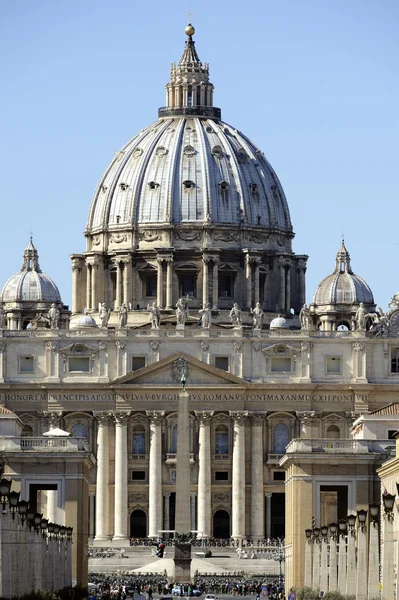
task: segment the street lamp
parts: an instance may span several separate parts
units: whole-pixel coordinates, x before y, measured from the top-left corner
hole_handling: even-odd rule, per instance
[[[46,530],[48,525],[48,519],[46,519],[42,518],[40,523],[40,527],[43,537],[45,537]]]
[[[379,513],[380,507],[377,503],[374,502],[369,505],[369,510],[371,519],[374,527],[375,527],[378,522]]]
[[[21,500],[20,502],[19,500],[17,507],[19,515],[19,517],[22,523],[24,523],[26,518],[28,507],[29,502],[25,500]]]
[[[72,536],[73,528],[71,527],[67,527],[66,530],[67,537],[70,542],[72,540]]]
[[[310,541],[312,537],[312,529],[306,529],[305,532],[306,538],[310,543]]]
[[[328,526],[324,525],[321,528],[321,533],[323,540],[326,540],[328,532]]]
[[[362,532],[364,532],[366,529],[366,523],[367,515],[367,511],[363,509],[361,509],[357,511],[357,514],[359,526]]]
[[[338,527],[337,523],[334,522],[329,525],[330,533],[333,540],[337,539],[336,538],[336,534],[337,534]]]
[[[347,530],[347,520],[345,519],[340,519],[338,522],[339,534],[343,537],[345,537]]]
[[[37,534],[40,528],[41,522],[43,515],[38,513],[35,513],[33,519],[34,529]]]
[[[47,525],[47,529],[49,534],[49,538],[52,539],[52,535],[54,532],[54,523],[50,522]]]
[[[27,511],[27,516],[26,514],[27,522],[27,523],[30,529],[31,529],[34,524],[33,521],[34,521],[35,511],[31,508],[29,507]]]
[[[8,495],[10,491],[12,482],[6,478],[2,478],[0,482],[0,494],[2,506],[2,511],[4,515],[6,512],[6,506],[8,499]]]
[[[390,521],[393,521],[394,519],[393,509],[395,501],[395,496],[391,494],[386,494],[382,496],[385,514],[386,518]]]
[[[8,501],[13,521],[15,518],[15,514],[17,511],[17,507],[19,499],[20,493],[15,491],[11,491],[8,495]]]
[[[354,538],[355,534],[356,515],[356,514],[349,514],[347,518],[348,528],[350,533]]]

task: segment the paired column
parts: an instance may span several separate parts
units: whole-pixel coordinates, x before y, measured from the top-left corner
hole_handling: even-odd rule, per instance
[[[203,256],[203,276],[202,303],[204,309],[207,305],[209,301],[209,258],[205,256]]]
[[[157,304],[161,309],[163,306],[163,258],[158,257],[157,260],[158,264],[157,285]]]
[[[266,539],[271,539],[271,511],[272,497],[272,493],[268,493],[265,495],[266,501]]]
[[[172,300],[173,295],[172,290],[172,272],[173,258],[172,256],[165,259],[166,261],[166,307],[167,309],[171,309],[173,304],[173,298]]]
[[[79,283],[79,275],[81,271],[81,260],[73,257],[72,262],[72,313],[77,313],[79,309],[79,303],[78,299],[79,295],[78,293]]]
[[[90,263],[86,260],[86,307],[89,311],[92,308],[91,303],[92,298],[91,293],[91,283],[92,285],[91,271],[92,267]]]
[[[395,581],[393,563],[394,565],[394,551],[393,532],[394,512],[389,513],[384,512],[383,521],[383,533],[382,566],[382,591],[381,596],[382,600],[388,600],[394,597],[394,593]]]
[[[131,261],[130,257],[125,257],[123,260],[123,301],[128,308],[131,302]]]
[[[198,531],[198,537],[207,538],[211,537],[211,446],[211,440],[210,425],[213,414],[213,411],[196,411],[196,415],[200,422],[199,431],[199,462],[198,485],[198,523],[197,527]]]
[[[339,563],[338,568],[338,590],[342,595],[346,595],[346,570],[347,566],[346,547],[346,536],[345,532],[339,532],[338,549],[338,559]]]
[[[115,425],[115,483],[114,488],[115,492],[114,505],[114,535],[113,540],[123,540],[127,538],[128,496],[128,474],[127,469],[128,465],[127,456],[127,425],[130,414],[129,412],[114,413]]]
[[[291,266],[290,262],[286,262],[286,288],[285,292],[286,296],[286,301],[285,308],[287,313],[289,313],[291,308]]]
[[[213,257],[213,265],[212,280],[213,278],[212,285],[212,296],[213,309],[216,310],[218,309],[218,297],[219,293],[218,286],[218,268],[219,260],[217,257]]]
[[[245,423],[248,413],[243,411],[237,412],[230,411],[230,415],[234,422],[234,433],[232,471],[232,538],[237,539],[243,539],[245,536],[245,447]]]
[[[115,304],[114,308],[117,309],[121,306],[122,302],[122,264],[119,258],[116,263],[116,285]]]
[[[298,261],[299,283],[299,305],[302,306],[306,301],[306,282],[305,278],[306,270],[306,264],[305,260],[300,260]]]
[[[278,264],[279,264],[280,274],[280,286],[279,305],[281,310],[283,311],[285,310],[286,302],[286,291],[285,287],[286,281],[286,277],[284,261],[283,259],[279,259]]]
[[[107,541],[110,539],[109,530],[109,440],[108,430],[109,414],[105,413],[96,414],[98,423],[97,444],[97,472],[96,495],[96,541]]]
[[[98,276],[99,260],[96,256],[96,258],[92,259],[91,266],[91,301],[90,305],[93,310],[97,310],[98,300],[98,292],[97,288],[98,280]]]
[[[254,261],[255,268],[254,273],[254,277],[255,281],[254,282],[254,305],[256,305],[259,301],[260,303],[260,258],[255,258]]]
[[[251,459],[251,525],[250,534],[252,539],[263,539],[265,531],[264,525],[264,490],[263,461],[263,430],[264,414],[255,414],[250,416],[252,416]]]
[[[158,533],[162,528],[162,524],[163,520],[162,515],[163,510],[162,501],[162,431],[161,427],[162,419],[164,415],[164,411],[146,411],[147,416],[150,418],[150,444],[149,467],[149,510],[148,537],[154,538],[158,538]]]
[[[246,306],[249,310],[252,305],[252,264],[251,257],[246,253],[245,260],[245,271],[246,293]]]

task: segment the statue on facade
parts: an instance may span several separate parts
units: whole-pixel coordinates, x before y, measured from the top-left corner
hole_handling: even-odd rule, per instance
[[[242,321],[241,310],[239,307],[237,303],[234,303],[232,308],[229,314],[232,326],[236,328],[241,328],[242,326]]]
[[[200,316],[201,314],[200,321],[201,327],[204,329],[209,329],[209,328],[211,324],[211,315],[212,317],[211,310],[211,304],[207,303],[205,307],[200,310],[199,311]]]
[[[6,312],[0,306],[0,328],[4,328],[5,327],[6,317]]]
[[[367,313],[363,302],[361,302],[356,312],[355,317],[356,330],[359,331],[364,331],[366,328],[366,319]]]
[[[127,307],[125,303],[124,303],[120,306],[119,311],[119,324],[120,328],[122,328],[126,327],[127,321],[128,311]]]
[[[108,325],[111,310],[107,308],[107,307],[105,303],[101,303],[99,307],[99,316],[101,325],[100,326],[105,329]]]
[[[395,309],[399,308],[399,292],[392,297],[388,305],[388,308],[393,309]]]
[[[310,329],[311,320],[310,317],[310,312],[308,307],[306,303],[305,303],[302,308],[299,314],[299,317],[302,329]]]
[[[58,329],[59,325],[60,312],[55,303],[52,303],[50,308],[47,314],[47,316],[50,326],[51,329]]]
[[[189,315],[188,303],[186,298],[180,298],[177,303],[176,306],[176,324],[184,326]]]
[[[148,304],[147,309],[150,313],[151,323],[152,329],[159,329],[160,327],[161,317],[161,313],[159,308],[156,304],[156,302],[153,302],[152,305]]]
[[[371,318],[372,322],[369,332],[372,336],[379,338],[386,337],[388,334],[389,326],[389,322],[388,315],[380,307],[378,313],[369,313],[365,316]]]
[[[253,317],[253,329],[262,329],[263,321],[264,317],[264,313],[259,302],[257,302],[255,307],[253,310],[251,307],[251,313]]]

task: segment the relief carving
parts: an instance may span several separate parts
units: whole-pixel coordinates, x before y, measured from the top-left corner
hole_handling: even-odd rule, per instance
[[[155,230],[141,230],[143,231],[139,231],[139,239],[143,241],[149,242],[158,241],[162,241],[162,232]]]

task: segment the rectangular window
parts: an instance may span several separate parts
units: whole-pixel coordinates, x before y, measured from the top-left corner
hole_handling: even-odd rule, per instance
[[[271,360],[271,372],[274,373],[278,373],[291,372],[291,358],[289,357],[272,357]]]
[[[133,444],[132,453],[138,455],[144,455],[145,453],[145,433],[143,432],[134,432],[133,435]]]
[[[220,369],[228,372],[229,370],[229,357],[225,356],[215,356],[214,359],[214,366]]]
[[[398,430],[389,430],[388,433],[388,439],[395,439],[395,436]]]
[[[174,469],[170,470],[170,481],[173,483],[177,482],[176,481],[176,471],[177,470]]]
[[[143,471],[136,470],[132,471],[132,480],[135,481],[145,481],[146,479],[146,471]]]
[[[273,474],[273,480],[276,481],[284,481],[285,479],[285,471],[274,471]]]
[[[19,373],[33,373],[34,371],[34,357],[32,356],[21,356],[18,358],[19,364]]]
[[[227,274],[219,273],[219,297],[224,298],[231,298],[233,294],[233,275]]]
[[[326,373],[329,374],[341,374],[341,357],[336,357],[330,356],[332,357],[326,357]]]
[[[90,357],[74,356],[76,357],[69,357],[69,373],[90,373]]]
[[[215,481],[228,481],[229,479],[229,472],[227,471],[216,471],[215,474]]]
[[[391,372],[394,373],[399,373],[399,348],[395,348],[397,349],[392,349],[391,368]]]
[[[152,276],[147,276],[146,281],[146,296],[149,297],[156,297],[157,291],[157,278],[154,274],[154,276],[150,275]]]
[[[183,275],[181,278],[181,292],[182,297],[194,297],[196,294],[196,283],[195,279],[196,279],[194,275]]]
[[[146,357],[144,356],[132,356],[132,371],[134,371],[145,367],[146,365]]]

